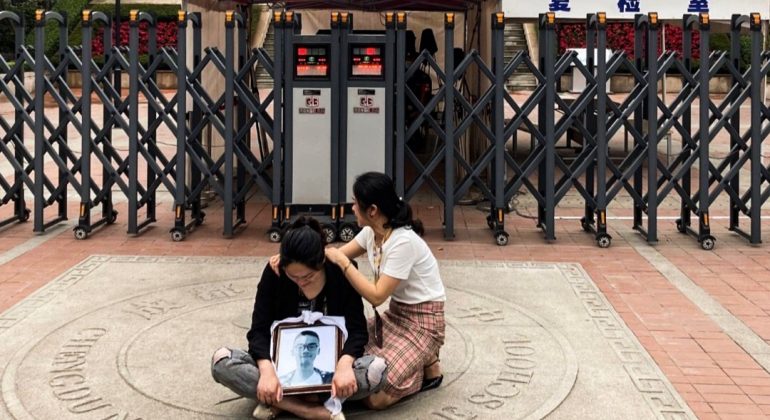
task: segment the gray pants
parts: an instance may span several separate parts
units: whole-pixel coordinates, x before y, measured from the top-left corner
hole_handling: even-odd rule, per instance
[[[256,400],[256,390],[260,375],[258,367],[252,357],[245,351],[238,349],[221,348],[213,355],[211,369],[214,381],[223,385],[242,397]],[[359,390],[347,400],[357,400],[362,399],[371,394],[378,392],[384,383],[387,373],[387,369],[384,359],[370,355],[365,355],[353,361],[353,369]]]

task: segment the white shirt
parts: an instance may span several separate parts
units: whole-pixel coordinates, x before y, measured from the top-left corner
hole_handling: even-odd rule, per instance
[[[285,374],[279,378],[279,382],[280,382],[282,386],[290,386],[313,385],[322,385],[323,383],[322,379],[319,373],[315,371],[308,378],[303,380],[300,376],[298,371],[294,370]]]
[[[400,303],[413,304],[431,301],[446,301],[445,290],[440,275],[437,261],[425,241],[411,229],[402,227],[392,231],[382,247],[382,256],[379,269],[381,275],[387,275],[400,281],[392,295],[392,299]],[[369,227],[364,227],[355,238],[356,242],[367,251],[367,255],[373,271],[377,273],[376,254],[380,251],[375,243],[373,230]]]

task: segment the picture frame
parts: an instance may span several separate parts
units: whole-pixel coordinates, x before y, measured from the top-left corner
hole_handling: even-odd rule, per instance
[[[337,326],[318,323],[310,325],[303,323],[287,323],[278,325],[273,332],[273,352],[272,356],[278,378],[282,386],[284,395],[292,395],[322,392],[330,392],[332,379],[343,345],[343,338]]]

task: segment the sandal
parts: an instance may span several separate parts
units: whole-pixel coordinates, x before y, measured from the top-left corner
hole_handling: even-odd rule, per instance
[[[431,378],[424,378],[419,392],[431,390],[439,387],[443,381],[443,374],[439,374],[441,375]],[[434,361],[423,367],[427,368],[441,361],[438,356]]]
[[[436,377],[424,379],[421,386],[420,392],[431,390],[439,387],[443,381],[443,374]]]
[[[271,407],[262,403],[258,403],[258,404],[253,411],[252,415],[255,419],[266,420],[271,420],[275,418],[276,414]]]

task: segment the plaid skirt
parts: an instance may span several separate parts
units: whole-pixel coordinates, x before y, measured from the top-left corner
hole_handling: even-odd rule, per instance
[[[433,301],[416,304],[405,304],[391,300],[389,308],[381,314],[383,329],[383,345],[381,349],[374,342],[374,318],[368,320],[369,335],[370,339],[365,349],[365,353],[383,357],[388,363],[387,380],[382,390],[394,398],[402,398],[418,392],[422,384],[424,366],[434,361],[444,343],[445,333],[444,302]]]

